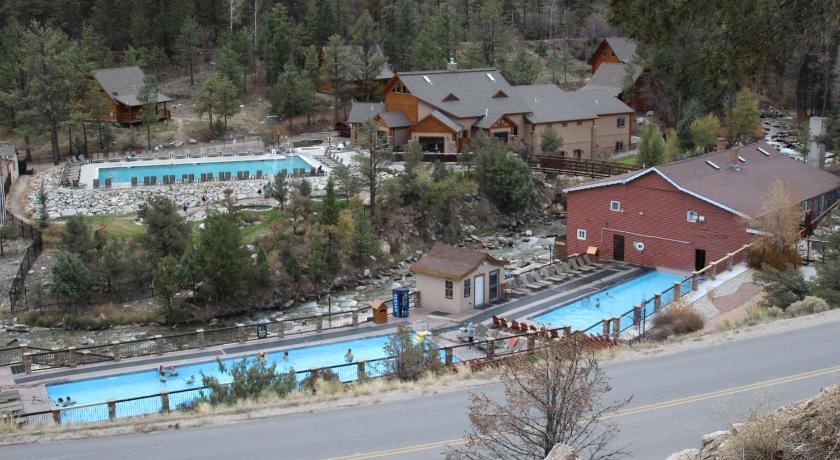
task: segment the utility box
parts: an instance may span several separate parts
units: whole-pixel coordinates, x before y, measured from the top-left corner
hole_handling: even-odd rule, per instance
[[[598,262],[599,258],[599,251],[598,247],[593,246],[589,246],[588,248],[587,246],[586,254],[590,261],[594,262]]]
[[[376,298],[372,303],[373,321],[377,324],[383,324],[387,323],[388,319],[388,314],[387,307],[383,301]]]

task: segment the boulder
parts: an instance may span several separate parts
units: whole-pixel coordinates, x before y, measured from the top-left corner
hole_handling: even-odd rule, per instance
[[[669,456],[666,460],[700,460],[701,456],[700,455],[700,451],[697,449],[685,449],[685,450],[675,453]]]
[[[545,460],[579,460],[579,457],[576,452],[573,448],[565,444],[560,443],[554,446],[547,456],[546,455]]]

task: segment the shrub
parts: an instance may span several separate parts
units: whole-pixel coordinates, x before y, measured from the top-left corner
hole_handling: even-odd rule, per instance
[[[802,274],[797,268],[792,265],[787,265],[784,270],[780,270],[766,264],[762,266],[762,271],[758,272],[754,275],[754,280],[758,285],[762,287],[766,295],[762,305],[766,307],[777,307],[785,309],[794,302],[804,299],[809,293],[809,288]]]
[[[782,423],[776,420],[776,413],[763,416],[752,414],[748,421],[735,431],[731,441],[726,448],[731,456],[726,458],[736,458],[746,460],[766,460],[782,458],[783,441],[780,431]]]
[[[386,360],[386,374],[394,376],[403,381],[417,381],[425,372],[437,372],[442,366],[436,346],[426,339],[416,344],[408,326],[400,324],[396,332],[383,347],[386,355],[394,358]]]
[[[705,323],[703,317],[690,307],[680,305],[676,305],[663,311],[653,318],[654,330],[654,336],[658,338],[665,338],[672,335],[679,335],[694,332],[702,329]]]
[[[276,363],[269,364],[265,361],[243,358],[237,361],[228,367],[221,360],[217,358],[220,373],[229,373],[232,377],[232,382],[228,384],[221,383],[217,377],[201,374],[203,386],[209,387],[209,394],[201,396],[212,405],[226,404],[230,405],[242,400],[254,399],[264,395],[285,396],[297,387],[294,370],[283,373],[276,373]]]
[[[746,313],[746,322],[752,324],[765,321],[782,316],[785,310],[775,306],[767,306],[757,305],[747,308]]]
[[[792,303],[786,310],[789,315],[794,316],[799,316],[803,315],[823,312],[828,310],[831,308],[824,299],[814,296],[807,296],[803,299]]]
[[[752,247],[748,249],[747,258],[747,263],[749,267],[759,269],[766,265],[780,270],[784,270],[786,266],[792,265],[794,266],[802,264],[802,260],[795,248],[788,247],[781,250],[772,250],[768,248],[760,247]]]

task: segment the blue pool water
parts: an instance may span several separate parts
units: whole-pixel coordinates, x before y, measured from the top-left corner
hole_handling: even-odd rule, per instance
[[[533,318],[534,321],[556,327],[571,326],[572,330],[584,330],[606,318],[618,317],[629,311],[636,305],[648,301],[645,308],[648,316],[653,312],[653,298],[656,293],[663,293],[662,300],[663,305],[670,301],[673,296],[672,290],[664,292],[676,282],[682,280],[683,276],[677,274],[661,271],[654,271],[612,287],[603,290]],[[621,318],[621,326],[622,330],[632,324],[632,314]],[[596,327],[591,333],[599,335],[602,331],[601,327]],[[687,280],[681,288],[683,293],[690,285]],[[600,299],[600,307],[596,307],[596,299]]]
[[[179,376],[167,378],[167,383],[160,382],[157,364],[147,371],[130,373],[50,385],[46,387],[48,395],[52,400],[70,397],[77,402],[77,406],[158,394],[162,391],[172,392],[201,386],[201,373],[217,377],[221,383],[231,381],[230,375],[220,373],[216,360],[177,367]],[[348,348],[352,349],[354,359],[367,361],[385,357],[384,346],[391,335],[385,335],[289,350],[289,359],[284,361],[282,352],[268,353],[266,358],[269,363],[276,363],[277,372],[292,370],[300,371],[343,364],[345,354]],[[108,420],[107,405],[101,404],[62,412],[62,420],[66,422],[86,422]],[[156,413],[161,411],[161,399],[147,399],[117,404],[117,417]],[[357,379],[357,363],[332,368],[344,383]],[[187,404],[201,395],[196,391],[176,394],[170,397],[170,408],[183,404]],[[374,377],[384,374],[384,362],[366,364],[366,375]],[[195,383],[189,385],[186,381],[191,375],[195,375]],[[222,361],[227,365],[241,358],[230,358]],[[306,378],[308,373],[298,374],[299,381]],[[445,358],[441,349],[441,359]]]
[[[262,172],[263,176],[272,176],[283,170],[289,172],[293,169],[305,168],[309,172],[311,165],[298,156],[290,156],[283,159],[271,158],[248,160],[176,163],[170,164],[144,165],[130,165],[115,167],[103,167],[98,169],[98,180],[104,184],[106,178],[111,178],[112,183],[130,183],[132,177],[136,177],[141,184],[144,177],[156,176],[161,183],[164,175],[175,175],[177,180],[181,180],[184,174],[194,174],[196,182],[200,177],[201,173],[213,173],[213,178],[218,178],[220,172],[230,172],[233,179],[239,171],[248,171],[250,177],[255,177],[258,170]]]

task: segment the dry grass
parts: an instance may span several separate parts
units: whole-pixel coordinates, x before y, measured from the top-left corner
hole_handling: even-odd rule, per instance
[[[704,326],[704,320],[702,316],[690,307],[681,304],[677,304],[668,308],[656,315],[653,319],[654,328],[653,335],[654,337],[662,339],[675,335],[685,334],[701,330]]]

